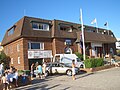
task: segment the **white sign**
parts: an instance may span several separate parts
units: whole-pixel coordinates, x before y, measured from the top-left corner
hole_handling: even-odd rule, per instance
[[[50,50],[41,50],[43,51],[35,50],[29,50],[28,53],[28,59],[39,58],[51,58],[52,56],[52,51]]]
[[[102,43],[91,43],[91,46],[94,47],[102,47]]]

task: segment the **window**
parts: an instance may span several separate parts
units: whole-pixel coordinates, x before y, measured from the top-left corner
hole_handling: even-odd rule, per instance
[[[5,50],[5,54],[8,54],[8,50],[9,52],[8,47],[7,45],[4,50]]]
[[[12,35],[14,32],[14,27],[12,27],[8,32],[8,36]]]
[[[61,30],[69,32],[72,32],[72,30],[71,26],[67,25],[61,25],[59,26],[60,30]]]
[[[13,64],[13,58],[11,58],[11,64]]]
[[[40,43],[31,43],[31,49],[40,49]]]
[[[44,43],[42,42],[29,42],[28,45],[28,49],[37,49],[44,50]]]
[[[18,64],[20,64],[20,57],[18,57]]]
[[[21,51],[20,50],[20,46],[21,45],[17,44],[17,52]]]
[[[40,30],[49,31],[49,25],[48,24],[38,23],[33,22],[32,25],[33,30]]]
[[[71,41],[72,40],[66,39],[65,41],[65,45],[71,45],[72,44]]]
[[[95,30],[87,29],[89,30],[85,30],[88,32],[95,32]]]
[[[10,48],[10,52],[12,55],[13,51],[13,46],[11,44]]]

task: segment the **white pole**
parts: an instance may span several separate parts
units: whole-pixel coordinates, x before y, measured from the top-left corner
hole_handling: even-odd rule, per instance
[[[80,19],[82,27],[81,26],[82,30],[82,34],[83,46],[83,57],[84,55],[83,59],[85,60],[85,48],[84,35],[84,29],[82,17],[82,9],[80,9]]]
[[[108,36],[109,34],[109,30],[108,21],[105,23],[107,23],[106,27],[108,31]]]
[[[95,17],[96,21],[96,26],[97,32],[98,34],[98,29],[97,20]]]

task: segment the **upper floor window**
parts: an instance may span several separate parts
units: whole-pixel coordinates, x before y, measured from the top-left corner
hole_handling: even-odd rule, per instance
[[[42,42],[29,42],[28,45],[28,49],[37,49],[44,50],[44,43]]]
[[[59,29],[64,31],[71,32],[72,32],[72,27],[69,25],[59,25]]]
[[[38,30],[49,31],[49,24],[37,23],[33,22],[32,25],[33,30]]]
[[[18,64],[20,64],[20,57],[18,57]]]
[[[11,44],[10,48],[10,52],[12,55],[13,51],[13,46]]]
[[[8,31],[8,36],[12,35],[14,32],[14,27],[13,27],[9,30]]]
[[[85,30],[88,32],[95,32],[95,30],[87,29],[89,30]]]
[[[20,50],[20,44],[17,44],[17,52],[21,51]]]
[[[13,64],[13,58],[11,58],[11,64]]]

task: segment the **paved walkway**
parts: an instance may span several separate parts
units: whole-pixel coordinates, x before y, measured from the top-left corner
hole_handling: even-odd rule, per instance
[[[62,75],[58,75],[50,76],[48,78],[40,80],[39,79],[37,80],[33,80],[33,83],[34,84],[21,87],[15,89],[18,90],[120,90],[120,68],[113,68],[105,70],[104,70],[93,73],[88,73],[76,75],[76,80],[73,81],[71,76]]]

